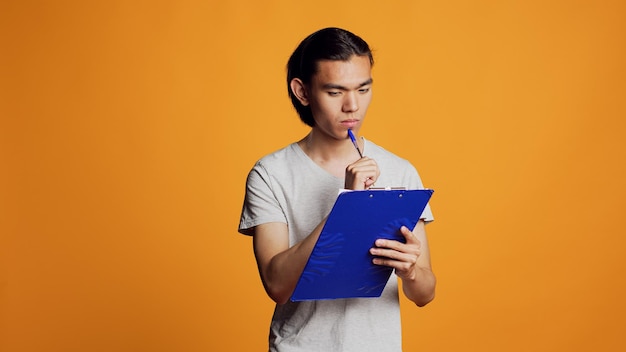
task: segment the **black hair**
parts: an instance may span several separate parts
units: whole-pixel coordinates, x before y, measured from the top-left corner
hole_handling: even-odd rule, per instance
[[[353,55],[369,57],[370,63],[373,67],[374,62],[371,50],[366,42],[358,36],[346,30],[334,27],[330,27],[319,30],[310,35],[301,42],[290,57],[287,66],[287,87],[292,103],[303,122],[311,127],[315,127],[315,122],[310,107],[302,105],[290,88],[291,81],[295,78],[299,78],[305,84],[309,84],[313,76],[318,71],[318,62],[324,60],[329,60],[348,61]]]

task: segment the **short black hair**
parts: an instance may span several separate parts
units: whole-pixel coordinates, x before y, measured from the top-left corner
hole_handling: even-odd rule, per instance
[[[372,52],[368,44],[360,37],[344,29],[334,27],[330,27],[316,31],[303,40],[294,51],[289,59],[287,66],[287,87],[292,103],[303,122],[311,127],[315,127],[315,122],[310,107],[302,105],[290,88],[291,81],[295,78],[301,79],[304,84],[309,84],[313,76],[318,71],[318,62],[324,60],[329,60],[348,61],[353,56],[368,56],[372,67],[374,63]]]

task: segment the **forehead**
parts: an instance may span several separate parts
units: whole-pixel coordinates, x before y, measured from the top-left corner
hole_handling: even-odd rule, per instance
[[[370,79],[371,79],[371,65],[369,57],[365,56],[358,56],[354,55],[348,61],[334,60],[323,60],[318,62],[317,71],[312,78],[312,83],[321,85],[328,84],[335,84],[348,87],[353,86],[357,86]]]

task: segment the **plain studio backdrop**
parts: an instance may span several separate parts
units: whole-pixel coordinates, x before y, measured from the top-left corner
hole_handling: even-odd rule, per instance
[[[253,258],[250,238],[236,234],[247,173],[258,158],[304,136],[308,129],[298,120],[286,94],[285,63],[300,39],[325,26],[340,26],[363,36],[375,50],[374,98],[361,135],[410,160],[419,169],[425,185],[436,190],[431,203],[437,221],[428,226],[434,268],[439,280],[436,300],[420,310],[401,300],[405,351],[623,351],[626,307],[624,214],[626,198],[626,5],[621,1],[313,1],[113,1],[1,1],[0,14],[0,350],[8,351],[260,351],[266,349],[267,331],[273,304],[264,293]]]

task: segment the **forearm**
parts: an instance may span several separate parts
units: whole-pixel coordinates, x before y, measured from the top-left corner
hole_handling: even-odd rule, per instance
[[[285,304],[295,288],[299,278],[306,264],[320,233],[324,223],[323,221],[312,233],[300,242],[289,248],[288,248],[288,241],[279,245],[271,244],[270,245],[274,252],[267,252],[267,242],[261,243],[260,237],[255,236],[255,248],[259,269],[265,290],[272,300],[279,304]],[[267,236],[262,237],[267,239]]]
[[[313,236],[309,236],[304,240],[287,250],[274,256],[267,267],[264,274],[264,282],[265,288],[268,294],[277,304],[285,304],[293,292],[314,246],[315,242]]]
[[[420,307],[424,306],[433,300],[435,295],[436,279],[432,271],[428,268],[417,268],[417,269],[413,278],[408,278],[402,279],[402,288],[406,297]]]
[[[418,260],[415,263],[414,270],[402,276],[403,284],[403,291],[406,297],[420,307],[424,306],[433,300],[435,295],[436,279],[431,267],[429,246],[426,233],[424,220],[420,220],[412,232],[413,236],[408,236],[407,239],[412,241],[415,237],[419,242]],[[407,231],[406,235],[411,235]]]

